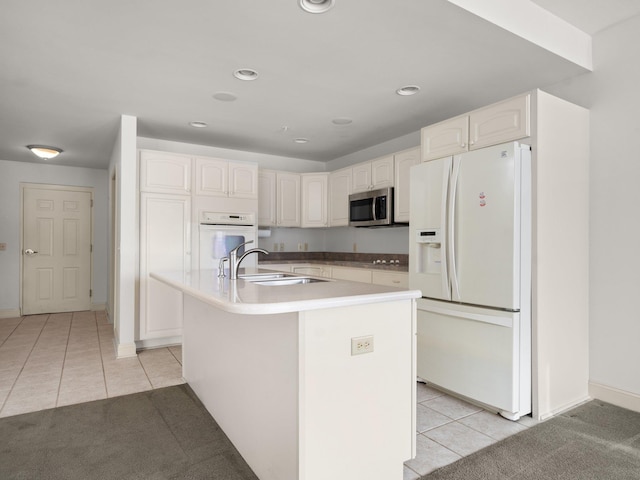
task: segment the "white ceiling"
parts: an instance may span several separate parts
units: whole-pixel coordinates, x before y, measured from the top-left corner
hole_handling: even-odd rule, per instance
[[[32,162],[35,158],[24,146],[28,144],[49,144],[65,150],[52,164],[107,168],[121,113],[138,117],[138,136],[282,155],[302,159],[327,161],[420,129],[425,125],[515,94],[585,73],[581,67],[520,38],[444,0],[337,0],[333,11],[315,16],[300,10],[296,0],[188,0],[131,0],[127,2],[96,0],[3,0],[0,28],[0,159]],[[541,5],[587,32],[595,32],[626,17],[640,13],[639,0],[535,0]],[[240,67],[257,69],[260,78],[251,82],[238,81],[231,73]],[[405,98],[394,94],[398,86],[420,84],[421,92]],[[224,103],[211,97],[218,92],[234,93],[238,100]],[[354,119],[350,126],[336,126],[331,120],[341,117]],[[206,121],[208,128],[198,129],[187,126],[190,121]],[[298,136],[310,139],[306,145],[292,142]]]

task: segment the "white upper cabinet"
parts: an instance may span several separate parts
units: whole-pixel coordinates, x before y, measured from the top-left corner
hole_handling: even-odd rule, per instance
[[[389,155],[375,160],[370,161],[357,164],[352,167],[352,181],[351,192],[355,193],[387,187],[393,187],[394,183],[394,155]]]
[[[395,154],[395,178],[394,201],[394,222],[401,223],[408,223],[410,212],[410,168],[420,163],[420,146],[412,149],[406,150]]]
[[[257,198],[258,192],[258,170],[257,165],[235,162],[230,162],[222,159],[196,158],[196,195],[202,195],[241,198]]]
[[[347,226],[349,221],[349,194],[351,193],[352,175],[352,168],[346,168],[329,173],[328,197],[329,209],[329,226]]]
[[[258,226],[277,226],[276,207],[276,172],[267,170],[259,170],[258,179],[258,190],[259,194],[258,199]]]
[[[463,116],[457,117],[423,128],[421,132],[421,136],[423,161],[435,159],[468,151],[469,118],[468,114]]]
[[[497,103],[470,113],[469,118],[470,127],[469,138],[469,145],[471,150],[498,144],[530,136],[530,95],[526,94]]]
[[[306,228],[328,227],[328,173],[313,173],[311,174],[301,174],[302,198],[302,204],[301,208],[302,214],[301,223],[301,227]]]
[[[301,219],[300,211],[301,201],[301,181],[300,174],[281,172],[277,172],[276,177],[276,197],[277,225],[283,227],[300,227]]]
[[[190,195],[191,191],[191,158],[176,154],[151,151],[140,151],[140,191],[177,194]]]
[[[473,111],[468,114],[452,118],[423,128],[421,132],[422,152],[422,160],[427,161],[447,156],[523,138],[530,136],[530,94],[525,94]]]

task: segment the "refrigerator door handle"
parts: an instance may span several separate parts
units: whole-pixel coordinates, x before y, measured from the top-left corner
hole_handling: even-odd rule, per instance
[[[452,157],[445,158],[445,164],[443,169],[441,202],[443,207],[441,211],[441,216],[442,234],[441,253],[442,257],[441,266],[441,284],[442,298],[446,300],[451,300],[451,290],[449,274],[449,261],[448,257],[449,253],[449,241],[448,243],[449,234],[446,227],[448,224],[447,215],[448,217],[448,200],[451,183]]]
[[[447,243],[449,272],[449,276],[451,287],[451,296],[453,301],[460,301],[459,283],[458,283],[456,263],[455,240],[456,230],[455,226],[456,220],[456,209],[457,187],[460,170],[461,157],[456,155],[453,159],[453,169],[451,175],[451,186],[449,193],[447,227]]]

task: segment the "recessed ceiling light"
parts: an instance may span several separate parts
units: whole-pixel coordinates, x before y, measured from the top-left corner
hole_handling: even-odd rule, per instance
[[[247,68],[243,68],[235,71],[234,71],[233,75],[238,79],[246,81],[250,81],[255,80],[258,76],[258,72],[252,69]]]
[[[207,127],[207,123],[200,121],[191,121],[193,122],[189,122],[189,125],[195,128],[203,128]]]
[[[298,0],[299,6],[304,10],[309,13],[317,14],[320,13],[324,13],[329,10],[334,6],[335,0]]]
[[[336,125],[342,125],[340,126],[352,124],[351,123],[354,121],[352,119],[344,117],[339,117],[341,118],[336,118],[332,120],[332,123]]]
[[[297,138],[293,140],[294,143],[303,144],[307,143],[310,141],[306,138]]]
[[[400,88],[396,90],[397,95],[406,96],[413,95],[419,92],[420,88],[419,86],[415,85],[409,85]]]
[[[218,92],[214,94],[213,93],[213,98],[220,101],[229,102],[234,101],[238,98],[235,94],[228,92]]]
[[[63,150],[59,148],[50,146],[40,145],[27,145],[28,149],[37,156],[42,159],[51,159],[59,155]]]

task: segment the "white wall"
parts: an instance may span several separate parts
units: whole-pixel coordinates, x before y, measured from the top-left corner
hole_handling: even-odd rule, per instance
[[[326,170],[326,162],[313,161],[267,154],[221,148],[215,147],[142,137],[138,137],[137,142],[138,148],[193,155],[198,155],[231,160],[257,162],[260,168],[303,173],[316,172],[322,172]]]
[[[106,170],[60,166],[38,163],[29,163],[0,160],[0,243],[7,243],[7,250],[0,252],[0,315],[4,311],[18,311],[20,304],[20,244],[21,210],[20,183],[33,183],[92,187],[94,192],[93,227],[93,261],[92,284],[93,294],[92,303],[103,308],[107,298],[107,252],[108,176]]]
[[[640,137],[640,118],[637,110],[640,105],[640,15],[598,33],[593,39],[594,73],[544,89],[591,109],[590,227],[590,394],[598,398],[640,410],[640,375],[637,370],[640,363],[640,308],[637,302],[640,289],[640,217],[638,211],[638,197],[640,173],[640,157],[636,140]]]

